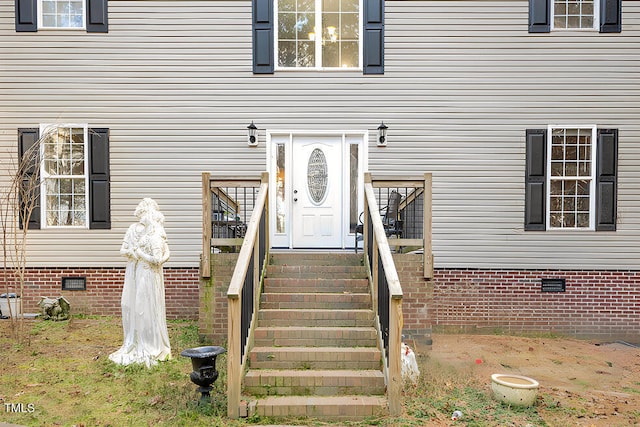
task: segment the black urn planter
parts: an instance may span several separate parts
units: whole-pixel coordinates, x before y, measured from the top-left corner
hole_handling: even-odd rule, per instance
[[[212,389],[211,385],[215,382],[219,375],[216,369],[216,360],[217,356],[226,352],[223,347],[215,346],[204,346],[187,349],[181,352],[181,356],[190,357],[191,359],[193,370],[190,374],[190,378],[193,383],[200,387],[196,390],[201,393],[200,401],[210,401],[210,392]]]

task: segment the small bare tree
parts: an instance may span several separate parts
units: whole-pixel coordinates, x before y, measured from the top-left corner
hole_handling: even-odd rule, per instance
[[[23,312],[21,307],[24,291],[27,262],[27,240],[30,223],[34,214],[39,214],[41,144],[46,135],[32,141],[21,141],[18,158],[10,155],[10,160],[8,174],[9,178],[0,190],[0,222],[2,229],[3,268],[2,277],[9,307],[9,313],[2,313],[11,316],[11,329],[14,337],[18,342],[22,342],[24,338],[24,316],[19,316],[13,310],[9,294],[16,294],[16,306],[19,313]]]

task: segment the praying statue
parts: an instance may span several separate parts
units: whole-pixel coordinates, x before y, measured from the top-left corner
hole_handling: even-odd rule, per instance
[[[140,222],[132,224],[126,232],[120,251],[127,259],[121,304],[124,335],[124,343],[120,349],[109,355],[109,359],[120,365],[144,364],[148,367],[171,358],[171,352],[166,319],[165,297],[163,264],[171,257],[164,228],[164,215],[160,212],[158,204],[152,199],[144,198],[138,205],[134,213]]]

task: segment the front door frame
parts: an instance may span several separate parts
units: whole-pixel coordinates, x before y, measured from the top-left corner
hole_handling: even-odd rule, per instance
[[[352,145],[358,145],[358,174],[357,193],[358,203],[356,214],[362,211],[364,201],[363,197],[364,177],[368,163],[368,131],[339,130],[333,131],[277,130],[266,130],[266,142],[267,169],[269,173],[269,213],[270,245],[275,248],[286,248],[293,249],[293,229],[291,221],[295,221],[293,217],[292,194],[292,185],[293,161],[292,157],[294,138],[299,137],[340,137],[342,158],[343,196],[342,205],[347,208],[342,208],[342,237],[339,249],[353,248],[354,242],[354,233],[349,229],[353,220],[350,208],[350,199],[349,182],[344,181],[345,177],[349,179],[350,151]],[[284,145],[284,186],[279,189],[276,181],[277,151],[278,145]],[[279,190],[283,192],[285,201],[284,206],[276,206],[277,201],[276,194]],[[280,231],[276,225],[279,210],[284,213],[284,221],[280,220]]]

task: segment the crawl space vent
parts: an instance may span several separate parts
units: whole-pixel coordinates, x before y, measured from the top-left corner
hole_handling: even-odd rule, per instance
[[[62,290],[86,290],[86,277],[63,277],[62,280]]]
[[[542,286],[541,288],[542,292],[565,292],[566,284],[564,278],[547,278],[542,280]]]

